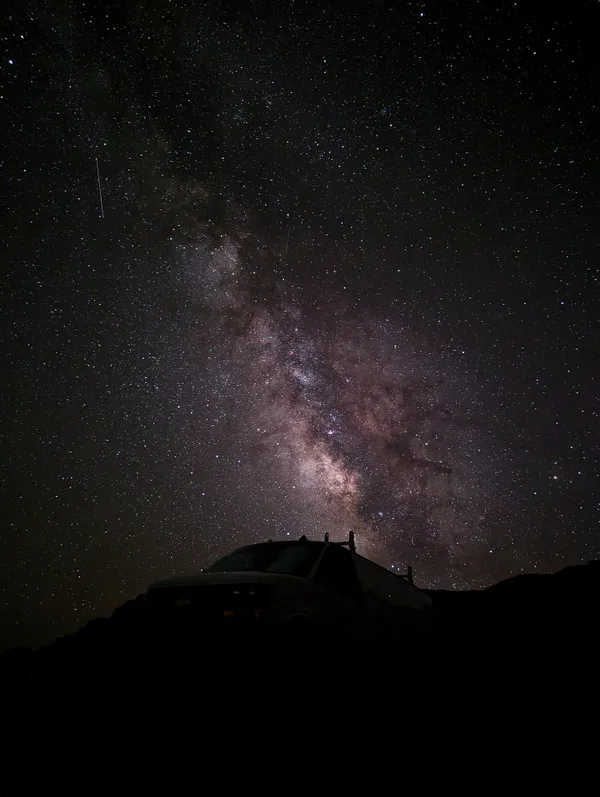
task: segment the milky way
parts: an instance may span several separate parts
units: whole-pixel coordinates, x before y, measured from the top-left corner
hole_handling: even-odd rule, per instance
[[[464,366],[431,351],[407,330],[401,317],[392,318],[330,295],[310,304],[303,303],[299,287],[277,285],[269,302],[254,297],[245,271],[243,246],[224,233],[215,242],[202,234],[197,242],[180,246],[174,259],[183,272],[182,284],[194,309],[188,332],[186,360],[211,352],[201,383],[208,385],[216,404],[227,408],[228,444],[240,457],[236,464],[251,459],[255,486],[250,492],[227,499],[254,505],[258,499],[271,508],[272,523],[264,526],[264,537],[306,534],[342,539],[353,529],[364,551],[393,566],[440,559],[459,560],[490,543],[484,521],[488,513],[494,513],[507,488],[509,454],[494,436],[489,414],[490,400],[482,417],[481,392]]]
[[[598,70],[589,32],[598,28],[599,3],[585,1],[576,10],[479,2],[378,4],[170,2],[82,3],[72,0],[7,0],[0,71],[2,154],[0,162],[3,416],[0,426],[3,528],[0,538],[0,628],[9,630],[0,645],[47,641],[137,595],[156,579],[201,568],[240,544],[299,536],[343,538],[353,529],[360,550],[390,568],[413,566],[417,585],[437,588],[481,588],[518,573],[555,570],[599,557],[598,348]]]

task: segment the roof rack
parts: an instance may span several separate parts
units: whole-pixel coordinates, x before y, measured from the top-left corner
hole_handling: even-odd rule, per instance
[[[324,538],[325,543],[330,544],[335,544],[344,546],[348,546],[351,553],[356,553],[355,539],[355,535],[353,531],[350,531],[348,540],[337,542],[331,542],[329,536],[328,532],[325,533]],[[413,567],[409,565],[406,573],[393,572],[394,574],[402,578],[412,585],[414,584],[413,571]]]
[[[329,536],[329,532],[326,532],[324,537],[325,543],[335,544],[344,546],[348,546],[351,553],[356,553],[355,538],[354,531],[349,531],[349,536],[348,540],[344,541],[340,541],[330,542]]]
[[[326,544],[348,546],[350,553],[356,553],[355,536],[354,531],[349,531],[349,535],[348,540],[340,541],[331,541],[330,539],[329,532],[325,532],[324,537],[324,541]],[[414,584],[413,567],[409,565],[406,573],[402,573],[393,571],[394,575],[398,576],[412,585]],[[308,541],[306,535],[302,535],[299,541]]]

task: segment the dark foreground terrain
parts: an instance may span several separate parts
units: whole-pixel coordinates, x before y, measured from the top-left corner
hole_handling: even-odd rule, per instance
[[[521,575],[499,583],[485,590],[460,592],[430,591],[440,621],[442,654],[445,658],[487,662],[499,659],[517,671],[568,666],[584,668],[600,662],[600,561],[592,561],[586,565],[570,567],[553,574]]]
[[[15,649],[1,656],[1,674],[9,709],[18,713],[64,711],[66,706],[87,712],[101,710],[109,713],[123,707],[123,702],[155,705],[186,700],[192,691],[201,692],[204,700],[214,697],[206,686],[220,679],[231,686],[257,672],[279,674],[307,664],[327,672],[338,672],[337,663],[352,670],[352,659],[369,658],[370,650],[341,648],[330,641],[274,633],[265,628],[221,627],[191,627],[188,619],[147,613],[141,596],[120,606],[109,619],[96,619],[77,632],[41,650]],[[426,658],[414,657],[411,650],[400,651],[394,659],[377,663],[391,672],[430,676],[470,672],[480,678],[515,673],[536,678],[576,672],[583,678],[596,672],[600,663],[600,561],[584,566],[572,567],[550,575],[521,575],[482,591],[460,592],[431,591],[439,632],[439,652]]]

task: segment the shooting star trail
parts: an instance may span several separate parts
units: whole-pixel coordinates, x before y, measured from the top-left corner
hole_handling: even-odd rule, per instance
[[[99,192],[100,204],[101,214],[101,218],[104,219],[104,212],[102,192],[100,178],[99,166],[98,162],[98,158],[96,158],[96,166],[98,186]]]
[[[289,242],[290,236],[291,224],[288,224],[288,228],[287,233],[285,248],[284,263],[284,265],[287,265],[288,256]]]

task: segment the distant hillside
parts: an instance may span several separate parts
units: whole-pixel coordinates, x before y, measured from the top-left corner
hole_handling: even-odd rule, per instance
[[[570,567],[553,574],[537,574],[519,575],[481,591],[428,591],[440,618],[444,651],[447,655],[458,656],[506,657],[518,665],[540,657],[547,661],[562,657],[589,663],[597,654],[597,637],[600,626],[600,561],[592,561],[586,565]]]
[[[439,622],[441,640],[440,653],[431,664],[436,673],[442,664],[446,669],[454,664],[482,671],[498,665],[505,669],[542,671],[567,665],[582,668],[597,666],[600,662],[597,640],[600,627],[600,562],[595,561],[583,566],[570,567],[554,574],[516,576],[484,590],[459,592],[429,590]],[[18,687],[45,697],[60,683],[72,691],[82,678],[86,691],[90,683],[102,684],[103,688],[136,689],[140,676],[164,681],[167,673],[172,683],[185,683],[187,678],[196,679],[203,666],[212,667],[217,662],[247,666],[267,655],[270,660],[281,652],[280,641],[269,634],[241,633],[233,639],[214,629],[191,628],[145,613],[142,595],[116,609],[111,618],[94,620],[74,634],[61,638],[42,650],[33,652],[25,648],[12,650],[0,657],[0,675],[18,691]],[[322,660],[336,651],[312,649]]]

